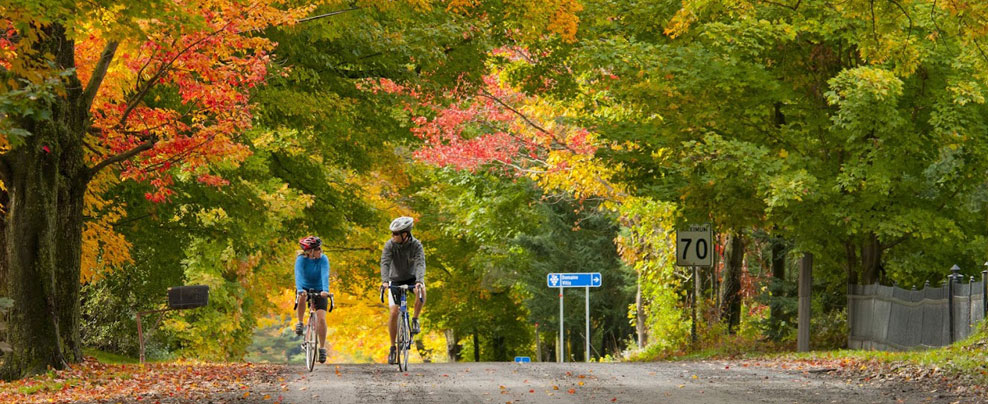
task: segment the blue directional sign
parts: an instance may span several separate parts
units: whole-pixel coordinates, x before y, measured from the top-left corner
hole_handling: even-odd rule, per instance
[[[601,277],[600,273],[551,273],[547,275],[547,286],[552,287],[601,287]]]
[[[531,362],[531,358],[527,356],[517,356],[513,359],[517,363],[529,363]]]

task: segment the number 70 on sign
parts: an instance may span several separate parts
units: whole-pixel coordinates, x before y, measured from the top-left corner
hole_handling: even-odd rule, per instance
[[[681,266],[696,266],[707,267],[712,266],[713,248],[712,232],[709,224],[704,224],[700,225],[693,225],[685,230],[677,230],[676,241],[677,252],[676,256],[677,260],[676,265]]]

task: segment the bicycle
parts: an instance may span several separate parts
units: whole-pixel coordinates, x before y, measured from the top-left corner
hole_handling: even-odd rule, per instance
[[[409,289],[414,289],[414,286],[402,285],[397,286],[389,286],[393,294],[399,300],[399,317],[398,332],[395,343],[398,347],[396,354],[396,362],[400,371],[408,371],[408,352],[412,343],[412,335],[410,327],[406,296]],[[384,303],[384,296],[385,288],[381,287],[381,302]],[[421,302],[423,297],[419,294],[417,296]]]
[[[316,319],[315,298],[320,296],[320,292],[313,289],[309,289],[304,292],[306,295],[306,301],[309,311],[308,322],[303,334],[304,336],[301,347],[305,354],[305,364],[309,372],[313,371],[316,360],[318,356],[319,342],[316,327]],[[327,312],[332,312],[334,307],[333,293],[328,294],[329,303]]]

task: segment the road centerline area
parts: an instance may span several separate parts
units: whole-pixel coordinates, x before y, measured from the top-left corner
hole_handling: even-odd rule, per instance
[[[395,367],[376,364],[319,365],[314,373],[303,373],[294,369],[284,382],[259,389],[268,396],[281,398],[282,403],[318,403],[341,402],[368,403],[422,403],[431,402],[454,403],[593,403],[618,402],[709,403],[952,403],[958,399],[932,391],[924,391],[908,386],[877,386],[857,383],[810,371],[749,366],[737,362],[720,361],[680,362],[562,364],[552,363],[482,363],[414,364],[408,372],[398,372]]]

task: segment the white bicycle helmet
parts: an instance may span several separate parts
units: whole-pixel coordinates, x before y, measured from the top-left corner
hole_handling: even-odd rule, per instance
[[[391,232],[394,233],[406,231],[410,231],[413,227],[414,219],[410,217],[405,216],[394,219],[389,226]]]

